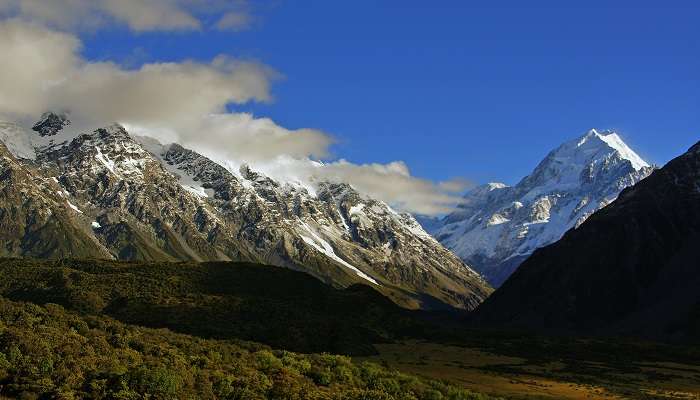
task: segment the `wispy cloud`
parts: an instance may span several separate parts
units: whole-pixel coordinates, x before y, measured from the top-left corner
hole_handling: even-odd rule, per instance
[[[362,194],[384,201],[399,210],[425,215],[441,215],[453,210],[455,206],[461,202],[462,198],[451,190],[456,189],[456,182],[437,183],[413,176],[405,162],[397,161],[385,164],[378,163],[356,164],[343,159],[330,162],[320,163],[305,159],[296,159],[283,155],[254,165],[259,170],[277,180],[306,183],[312,186],[316,183],[324,181],[349,183]],[[450,189],[445,191],[445,185]]]
[[[241,31],[247,29],[251,26],[253,20],[251,14],[245,11],[232,11],[224,14],[219,20],[216,24],[217,29],[222,30],[236,31]]]
[[[168,30],[188,30],[199,29],[201,26],[199,20],[181,5],[174,1],[164,0],[157,1],[149,0],[103,0],[94,2],[93,3],[101,7],[103,11],[112,16],[117,20],[126,23],[133,31]]]

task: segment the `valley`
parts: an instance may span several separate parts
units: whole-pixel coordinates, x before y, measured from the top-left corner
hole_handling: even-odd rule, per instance
[[[186,0],[0,0],[0,400],[700,400],[700,131],[698,87],[700,2],[558,2]]]
[[[616,343],[602,339],[566,339],[567,346],[577,347],[579,354],[575,356],[564,349],[543,349],[540,344],[560,340],[556,338],[521,338],[518,348],[499,346],[488,340],[474,340],[467,344],[461,345],[411,341],[391,344],[376,344],[379,355],[361,358],[390,368],[428,378],[443,380],[477,392],[512,399],[696,399],[700,394],[700,369],[697,358],[699,354],[697,348],[689,354],[682,354],[689,349],[678,349],[662,358],[657,357],[658,346],[648,343]],[[630,350],[637,352],[633,357],[622,356],[621,352]],[[611,352],[607,356],[597,352],[603,349]]]

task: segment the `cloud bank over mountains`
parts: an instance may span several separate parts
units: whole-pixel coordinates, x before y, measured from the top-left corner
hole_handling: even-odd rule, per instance
[[[277,179],[296,181],[312,186],[314,182],[324,180],[348,182],[362,192],[382,200],[401,210],[429,215],[445,213],[460,200],[456,193],[464,189],[463,181],[436,183],[412,176],[406,163],[398,161],[387,164],[354,164],[345,160],[329,160],[334,137],[317,129],[286,129],[268,118],[258,118],[246,113],[228,112],[229,108],[249,102],[269,102],[273,100],[271,86],[281,75],[272,68],[257,62],[221,55],[207,62],[184,60],[179,62],[149,63],[132,70],[114,62],[92,62],[81,57],[82,42],[75,32],[116,23],[126,24],[132,31],[202,29],[203,23],[194,12],[203,5],[203,1],[147,0],[0,0],[0,12],[7,16],[0,24],[0,50],[3,54],[3,71],[0,75],[0,117],[29,123],[48,110],[69,112],[76,128],[88,129],[116,122],[124,124],[136,133],[154,137],[165,143],[176,142],[233,165],[248,163]],[[236,9],[226,8],[223,3],[215,1],[210,5],[221,13],[208,18],[214,22],[213,29],[241,30],[251,19],[237,19],[235,12],[248,13],[246,3],[230,2]]]

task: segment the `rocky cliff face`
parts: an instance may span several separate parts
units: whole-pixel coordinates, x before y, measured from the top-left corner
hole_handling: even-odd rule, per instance
[[[6,144],[2,159],[8,167],[0,181],[7,194],[0,210],[8,215],[5,223],[13,227],[2,241],[4,255],[49,257],[86,256],[136,260],[245,260],[271,264],[305,271],[330,284],[344,286],[359,282],[373,285],[403,306],[430,308],[449,305],[470,310],[478,304],[492,291],[481,277],[424,231],[410,215],[397,213],[384,203],[365,197],[346,184],[320,183],[313,193],[301,186],[277,182],[247,166],[232,170],[178,144],[162,145],[150,138],[133,138],[123,127],[116,125],[77,135],[58,130],[47,137],[43,133],[24,131],[12,123],[0,126],[0,139]],[[26,232],[29,224],[6,213],[23,205],[22,190],[35,194],[35,212],[49,213],[44,219],[58,224],[55,248],[39,251],[47,239]],[[41,120],[53,120],[49,115]]]
[[[454,212],[432,227],[431,231],[439,241],[484,275],[491,284],[498,287],[535,250],[559,239],[567,231],[578,226],[595,212],[613,201],[624,188],[631,186],[648,176],[653,169],[637,155],[613,132],[599,132],[592,130],[581,137],[566,143],[551,152],[531,174],[512,187],[499,183],[492,183],[475,188],[465,196],[463,204]]]
[[[51,257],[94,257],[101,258],[110,257],[110,253],[92,234],[87,226],[74,216],[74,206],[66,196],[57,181],[40,173],[37,169],[20,161],[0,141],[0,256]]]
[[[574,230],[570,230],[560,241],[536,251],[478,310],[476,320],[481,324],[551,331],[573,331],[577,333],[636,334],[697,341],[700,336],[700,265],[698,261],[698,244],[700,240],[700,142],[688,151],[631,188],[625,189],[613,203],[596,213]]]

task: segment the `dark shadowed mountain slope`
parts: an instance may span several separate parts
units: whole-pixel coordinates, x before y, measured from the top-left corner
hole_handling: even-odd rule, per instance
[[[558,242],[536,251],[477,311],[474,320],[479,324],[550,331],[569,331],[612,334],[630,334],[698,340],[700,333],[700,142],[688,151],[633,187],[624,190],[616,201],[593,215],[579,227],[571,230]]]

